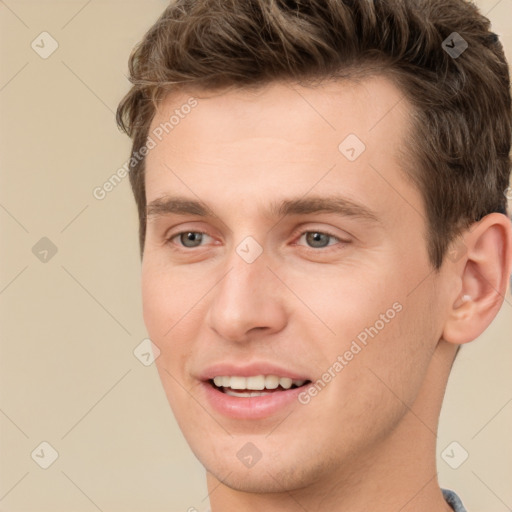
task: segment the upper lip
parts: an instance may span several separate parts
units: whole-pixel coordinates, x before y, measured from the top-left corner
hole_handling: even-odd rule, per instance
[[[255,362],[248,364],[240,364],[223,362],[209,366],[201,372],[198,378],[204,381],[210,380],[217,376],[241,376],[245,377],[261,375],[267,376],[270,375],[275,375],[279,377],[287,377],[296,380],[309,380],[307,376],[300,372],[289,368],[282,367],[273,363],[265,362]]]

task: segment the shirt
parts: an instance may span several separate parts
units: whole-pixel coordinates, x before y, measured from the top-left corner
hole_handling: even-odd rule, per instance
[[[442,489],[443,495],[448,504],[451,506],[454,511],[455,512],[467,512],[465,507],[460,499],[454,492],[450,490]]]
[[[456,512],[467,512],[462,502],[456,493],[450,490],[442,489],[443,496],[446,501],[452,508]],[[209,509],[204,512],[211,512]]]

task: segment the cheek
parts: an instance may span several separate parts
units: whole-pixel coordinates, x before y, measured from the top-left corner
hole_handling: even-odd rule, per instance
[[[141,289],[142,295],[142,306],[144,322],[151,337],[155,343],[165,333],[165,329],[171,326],[171,316],[175,306],[173,298],[173,294],[169,293],[165,284],[164,279],[158,279],[157,273],[143,266]]]
[[[309,272],[305,280],[304,273],[291,276],[290,281],[294,283],[294,290],[318,319],[314,319],[312,315],[307,315],[303,321],[316,322],[320,325],[319,319],[331,330],[326,332],[333,341],[333,349],[341,350],[360,334],[363,342],[372,335],[376,336],[389,329],[390,324],[399,321],[401,305],[404,294],[397,288],[392,269],[381,268],[359,267],[355,266],[325,269],[314,273]],[[297,308],[304,309],[303,305],[298,304]]]
[[[197,300],[201,296],[198,284],[199,279],[187,279],[182,272],[168,268],[168,266],[159,263],[156,258],[151,259],[151,255],[145,258],[142,266],[141,281],[142,305],[144,322],[150,334],[154,335],[158,338],[162,338],[175,325],[192,309]]]
[[[171,409],[176,412],[180,410],[180,405],[186,402],[186,397],[182,397],[184,378],[181,372],[185,366],[188,358],[187,350],[190,345],[186,336],[190,337],[190,332],[186,331],[196,321],[186,293],[191,287],[183,288],[180,280],[176,279],[177,273],[173,274],[169,269],[163,269],[146,261],[143,265],[141,283],[143,318],[149,337],[160,349],[160,354],[155,363]]]
[[[161,352],[157,362],[162,380],[170,388],[176,386],[176,382],[162,371],[164,368],[181,381],[186,378],[185,370],[191,357],[191,353],[204,322],[204,310],[202,306],[201,299],[212,285],[208,280],[186,272],[153,262],[149,258],[143,263],[141,279],[142,305],[144,322],[150,338],[157,345]]]
[[[176,375],[176,366],[180,365],[184,356],[183,352],[186,345],[183,331],[183,327],[187,322],[188,318],[184,309],[187,301],[179,287],[179,283],[173,282],[168,271],[160,271],[148,264],[144,264],[142,274],[142,300],[143,318],[149,337],[160,348],[160,356],[155,360],[163,384],[169,398],[175,394],[174,381],[167,372],[172,375]]]
[[[320,374],[329,370],[337,374],[332,389],[338,389],[335,400],[343,400],[344,393],[348,392],[350,396],[364,396],[371,400],[379,401],[387,394],[393,402],[393,392],[409,403],[417,393],[427,366],[429,354],[437,342],[435,325],[429,307],[424,307],[434,298],[428,296],[429,290],[428,284],[411,294],[410,292],[419,279],[415,273],[405,271],[398,265],[382,265],[378,267],[353,268],[315,274],[315,278],[306,280],[297,278],[295,291],[330,330],[330,332],[312,315],[303,316],[303,332],[308,332],[316,341],[314,350],[322,352],[322,361],[319,366]],[[341,356],[341,364],[332,369]],[[313,325],[319,326],[315,333]]]

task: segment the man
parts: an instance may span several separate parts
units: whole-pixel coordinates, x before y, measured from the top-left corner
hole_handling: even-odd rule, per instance
[[[178,0],[167,8],[130,57],[131,89],[118,108],[118,123],[134,139],[130,178],[139,211],[144,319],[151,339],[161,352],[157,366],[168,400],[191,449],[206,469],[211,512],[246,511],[464,511],[457,494],[439,488],[435,464],[437,424],[446,383],[458,348],[482,334],[502,306],[512,263],[512,231],[505,207],[510,173],[511,105],[508,67],[499,41],[475,6],[463,0],[373,1]]]

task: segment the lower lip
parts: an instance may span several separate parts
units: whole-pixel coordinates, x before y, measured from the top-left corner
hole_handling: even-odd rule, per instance
[[[268,417],[289,407],[294,403],[299,406],[298,396],[307,386],[300,387],[282,391],[269,393],[268,395],[248,397],[239,397],[231,396],[219,390],[208,382],[202,382],[202,386],[207,399],[214,410],[225,416],[238,419],[260,419]]]

